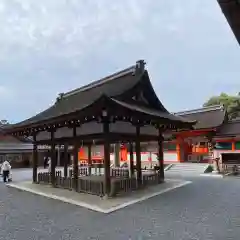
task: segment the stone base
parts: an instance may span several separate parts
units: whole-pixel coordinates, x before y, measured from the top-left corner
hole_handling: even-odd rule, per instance
[[[33,184],[29,180],[28,182],[10,183],[6,185],[9,187],[15,188],[17,189],[53,199],[62,201],[68,203],[87,208],[92,210],[104,213],[110,213],[133,204],[140,202],[159,195],[169,191],[186,185],[192,182],[188,181],[179,180],[171,179],[166,179],[164,183],[154,186],[149,187],[145,189],[133,192],[125,196],[121,196],[113,198],[102,198],[93,195],[81,193],[76,192],[58,188],[54,188],[48,185]]]
[[[221,178],[223,178],[223,175],[216,173],[202,173],[204,174],[200,174],[200,176],[207,177]]]

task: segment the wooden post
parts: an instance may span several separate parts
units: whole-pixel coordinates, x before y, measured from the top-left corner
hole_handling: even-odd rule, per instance
[[[68,145],[66,142],[64,145],[64,177],[67,178],[68,174]]]
[[[214,134],[215,133],[211,132],[207,135],[208,145],[208,149],[209,159],[209,163],[212,163],[213,161],[213,155],[214,145],[213,140]]]
[[[56,166],[61,166],[60,160],[61,146],[62,145],[57,145],[57,159]]]
[[[76,126],[74,126],[73,129],[73,138],[75,138],[74,142],[73,157],[73,175],[74,187],[77,192],[78,190],[78,178],[79,172],[78,157],[78,153],[79,147],[78,143],[76,139],[77,134],[76,131]]]
[[[120,167],[120,145],[121,144],[117,143],[115,144],[114,145],[114,166],[116,167]]]
[[[33,183],[37,183],[37,175],[38,159],[38,150],[36,142],[36,134],[34,134],[33,137],[33,165],[32,163],[33,167],[33,171],[32,175],[33,179]]]
[[[54,135],[55,131],[53,130],[52,129],[50,133],[51,135],[51,183],[54,187],[56,184],[55,170],[56,166],[56,151],[55,147],[56,145],[54,139]]]
[[[136,158],[136,165],[137,175],[137,179],[138,185],[141,185],[142,183],[142,179],[141,162],[141,154],[140,137],[140,127],[138,124],[136,127],[136,140],[135,144]]]
[[[92,150],[91,145],[88,145],[88,171],[89,177],[91,175],[92,165]]]
[[[111,185],[110,168],[110,151],[109,134],[109,121],[106,117],[103,121],[103,125],[104,141],[104,176],[105,196],[109,196],[111,189]]]
[[[160,174],[161,180],[164,180],[164,162],[163,147],[163,138],[161,130],[159,128],[158,145],[158,158],[160,170]]]
[[[134,173],[134,163],[133,148],[133,143],[131,142],[129,143],[130,157],[130,176],[133,177]]]

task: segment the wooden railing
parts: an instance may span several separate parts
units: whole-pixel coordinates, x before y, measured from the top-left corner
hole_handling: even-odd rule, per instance
[[[126,178],[124,179],[114,179],[111,183],[111,189],[110,196],[113,197],[119,194],[124,193],[131,192],[138,189],[136,178]]]
[[[129,170],[125,168],[111,168],[111,176],[114,177],[122,177],[126,178],[129,177]]]
[[[102,196],[104,195],[104,185],[103,181],[97,181],[81,179],[78,179],[78,192],[82,192],[95,195]]]
[[[47,172],[41,172],[43,173],[38,173],[38,183],[42,183],[49,184],[51,181],[51,173]]]
[[[155,185],[161,183],[161,180],[159,172],[154,172],[151,174],[143,175],[142,181],[142,185],[137,184],[136,178],[130,178],[128,175],[128,169],[112,169],[112,173],[111,182],[111,191],[110,196],[113,197],[119,194],[126,193],[137,190],[137,189],[145,187],[149,185]],[[76,191],[80,193],[87,193],[100,196],[104,196],[104,180],[100,178],[101,179],[90,179],[78,178],[78,185]],[[56,171],[55,187],[57,187],[71,190],[75,189],[74,182],[72,175],[68,177],[63,177],[61,171]],[[51,184],[51,173],[41,172],[43,173],[38,173],[38,183],[43,184]]]
[[[129,170],[125,168],[111,168],[110,176],[111,175],[113,177],[128,177],[129,175]],[[89,168],[87,167],[79,167],[78,172],[80,177],[81,176],[89,176]],[[104,172],[100,170],[97,168],[92,168],[92,175],[95,175],[99,176],[104,175]],[[69,169],[69,176],[73,176],[73,169]]]
[[[104,192],[104,186],[103,181],[98,181],[82,179],[78,179],[78,185],[77,192],[82,192],[91,194],[96,195],[103,196]],[[56,175],[55,184],[56,187],[63,188],[71,190],[74,188],[74,182],[72,177],[66,177],[68,178],[62,177],[62,172],[60,171],[56,171]],[[50,184],[51,182],[51,173],[46,172],[48,173],[42,172],[44,173],[38,173],[38,183],[43,184]]]
[[[235,173],[233,172],[237,170],[239,174],[240,172],[240,164],[224,164],[222,165],[223,169],[223,173],[226,174],[230,174]]]
[[[144,175],[143,174],[142,184],[143,186],[154,185],[161,183],[161,181],[162,181],[160,176],[160,172],[156,171],[158,172],[150,174]]]

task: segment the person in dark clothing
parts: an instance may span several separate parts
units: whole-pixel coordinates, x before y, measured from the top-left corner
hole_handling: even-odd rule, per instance
[[[3,181],[6,182],[7,182],[7,181],[9,177],[9,170],[5,170],[7,171],[3,171]]]

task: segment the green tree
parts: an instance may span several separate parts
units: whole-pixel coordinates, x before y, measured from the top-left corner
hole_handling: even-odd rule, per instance
[[[234,95],[229,95],[225,93],[222,93],[218,96],[214,96],[209,99],[203,106],[205,107],[215,105],[220,105],[218,104],[224,105],[225,109],[226,108],[230,119],[234,119],[235,118],[240,117],[240,93],[239,91],[238,95],[232,96]]]

